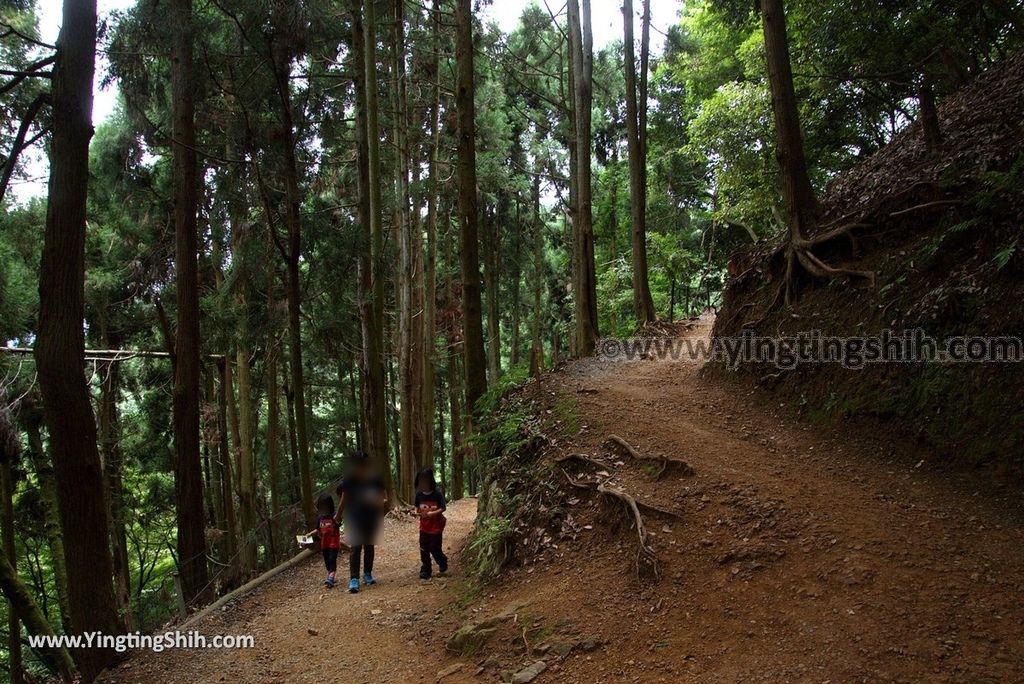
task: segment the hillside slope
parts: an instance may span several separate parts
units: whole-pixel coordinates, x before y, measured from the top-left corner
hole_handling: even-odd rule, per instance
[[[763,244],[734,258],[734,276],[727,285],[714,335],[726,339],[749,329],[763,335],[788,335],[815,330],[841,337],[918,330],[941,341],[952,336],[1021,336],[1024,326],[1024,158],[1024,53],[985,73],[945,101],[940,109],[943,149],[929,154],[917,124],[897,136],[890,145],[833,181],[822,199],[822,232],[847,224],[857,224],[852,241],[842,237],[824,246],[820,253],[832,264],[874,272],[874,284],[841,280],[799,282],[795,306],[785,310],[774,297],[781,275],[775,244]],[[1024,393],[1024,364],[909,364],[889,363],[852,371],[836,365],[804,365],[789,371],[752,363],[722,371],[760,382],[817,418],[872,416],[883,420],[882,429],[899,429],[949,455],[975,462],[994,461],[1021,463],[1024,456],[1024,416],[1018,400]]]
[[[503,409],[518,430],[500,429],[505,447],[491,462],[491,487],[482,500],[476,540],[502,529],[508,567],[481,590],[478,615],[494,615],[515,607],[530,620],[525,627],[501,626],[476,660],[510,673],[532,659],[547,658],[554,673],[542,681],[579,682],[603,681],[770,682],[799,681],[1018,681],[1024,674],[1024,649],[1016,633],[1024,615],[1015,588],[1024,577],[1024,519],[1019,486],[949,467],[933,452],[875,431],[813,427],[760,390],[739,393],[689,362],[585,360],[527,385]],[[651,552],[638,569],[638,539],[633,516],[621,501],[593,490],[587,483],[625,492],[637,501]],[[607,442],[611,434],[620,437],[640,454],[682,459],[691,469],[639,461]],[[698,339],[709,332],[710,320],[690,333]]]

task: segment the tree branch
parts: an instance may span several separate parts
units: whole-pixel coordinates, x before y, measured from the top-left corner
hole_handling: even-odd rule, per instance
[[[49,94],[40,94],[30,105],[21,122],[13,144],[11,152],[7,159],[0,177],[0,203],[4,198],[19,157],[22,151],[41,136],[35,136],[29,141],[25,141],[28,131],[43,105],[49,102]]]

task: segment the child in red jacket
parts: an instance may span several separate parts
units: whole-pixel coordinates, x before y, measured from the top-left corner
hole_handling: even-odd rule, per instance
[[[432,469],[426,468],[417,473],[416,482],[415,508],[420,518],[419,539],[421,560],[420,579],[430,579],[432,571],[431,556],[437,562],[439,574],[447,573],[448,560],[442,550],[443,532],[446,522],[443,512],[447,509],[444,494],[438,489]]]
[[[329,588],[334,587],[336,583],[336,566],[341,544],[340,526],[335,519],[335,507],[333,499],[328,493],[320,497],[318,501],[318,508],[319,516],[317,520],[317,528],[309,534],[318,538],[323,555],[327,573],[324,583]]]

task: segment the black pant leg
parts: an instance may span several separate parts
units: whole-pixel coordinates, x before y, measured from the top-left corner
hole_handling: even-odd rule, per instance
[[[442,548],[443,542],[443,533],[432,534],[430,551],[434,559],[438,564],[439,570],[443,572],[447,570],[448,560],[444,553]]]
[[[431,535],[421,531],[419,534],[419,540],[421,563],[421,567],[420,572],[427,575],[431,574]]]
[[[330,573],[336,572],[337,564],[337,559],[339,551],[338,549],[327,548],[323,549],[323,553],[326,569]]]
[[[350,571],[350,579],[359,579],[360,561],[363,546],[359,545],[353,545],[350,549],[349,565]]]
[[[375,554],[375,546],[372,544],[367,544],[363,546],[364,559],[363,557],[363,569],[366,574],[372,574]]]

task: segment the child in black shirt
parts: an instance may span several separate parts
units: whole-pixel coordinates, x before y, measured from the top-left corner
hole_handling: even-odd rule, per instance
[[[448,561],[442,549],[443,531],[447,521],[443,514],[446,509],[445,497],[436,484],[432,469],[426,468],[417,473],[416,482],[415,508],[420,518],[419,539],[421,560],[420,579],[430,579],[432,571],[431,556],[437,562],[439,574],[447,573]]]

